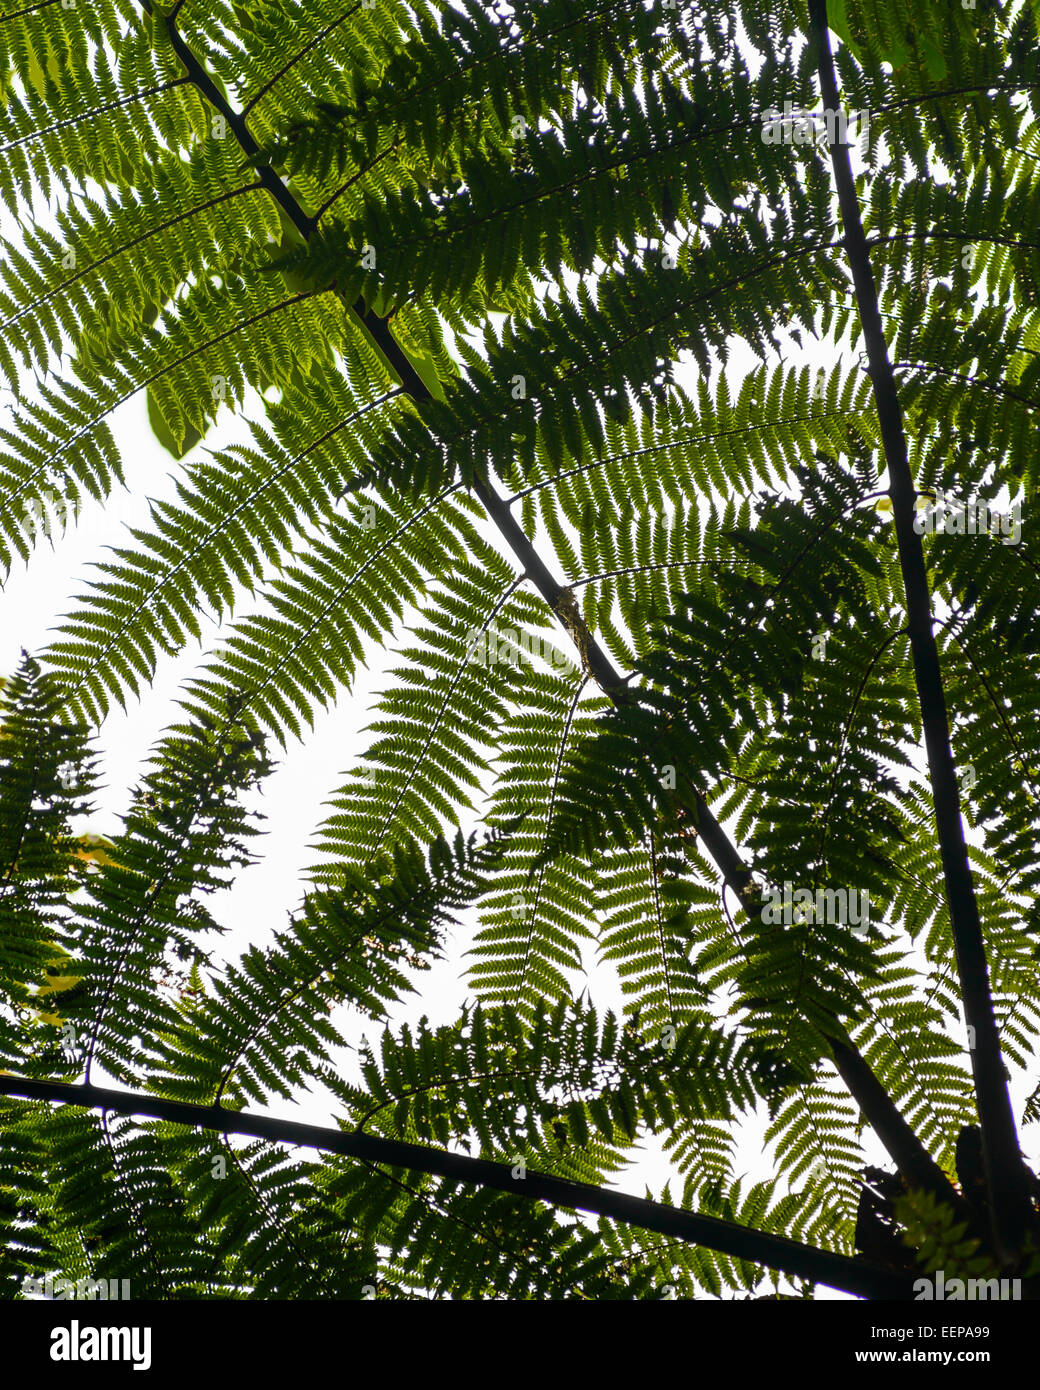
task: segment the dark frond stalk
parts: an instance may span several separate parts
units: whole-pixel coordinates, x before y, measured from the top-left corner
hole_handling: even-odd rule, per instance
[[[514,1177],[510,1164],[472,1158],[443,1150],[339,1129],[314,1126],[272,1117],[166,1100],[147,1094],[0,1075],[0,1094],[146,1117],[225,1134],[236,1134],[343,1155],[371,1163],[434,1175],[456,1182],[508,1192],[525,1200],[546,1202],[554,1207],[585,1211],[712,1249],[723,1254],[869,1299],[910,1300],[913,1296],[911,1276],[883,1268],[863,1258],[851,1258],[729,1221],[634,1197],[618,1191],[526,1170],[524,1177]]]
[[[864,1058],[850,1043],[831,1038],[830,1043],[835,1068],[908,1185],[931,1193],[955,1209],[957,1215],[976,1234],[982,1234],[972,1211],[902,1116]]]
[[[959,1217],[974,1226],[972,1214],[938,1164],[911,1129],[865,1059],[849,1041],[829,1037],[832,1056],[838,1074],[907,1183],[931,1193],[956,1209]],[[749,916],[758,909],[753,897],[753,876],[700,791],[683,789],[676,799],[692,815],[702,844]],[[546,602],[556,612],[563,591],[504,501],[487,481],[477,481],[474,492]],[[586,629],[582,643],[591,672],[608,697],[618,706],[628,697],[627,686],[593,636]]]
[[[910,469],[901,408],[883,330],[875,282],[846,145],[835,122],[829,148],[844,234],[889,476],[899,560],[904,583],[912,659],[922,718],[936,823],[966,1024],[975,1031],[971,1056],[993,1233],[1000,1254],[1010,1264],[1015,1262],[1034,1216],[1009,1098],[991,994],[981,924],[961,818],[958,786],[952,753],[945,693],[933,626],[930,589],[921,538],[913,530],[917,491]],[[825,108],[837,112],[840,104],[828,33],[826,0],[808,0],[811,40],[815,46],[819,81]]]

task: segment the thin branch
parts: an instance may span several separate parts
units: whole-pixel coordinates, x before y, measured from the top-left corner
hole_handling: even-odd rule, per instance
[[[514,1177],[510,1164],[477,1159],[435,1148],[255,1114],[166,1100],[152,1095],[0,1075],[0,1093],[38,1101],[47,1101],[152,1118],[186,1126],[239,1134],[309,1148],[441,1177],[453,1182],[504,1191],[527,1200],[545,1202],[557,1208],[585,1211],[684,1241],[869,1299],[909,1300],[912,1296],[911,1278],[860,1258],[852,1258],[725,1220],[634,1197],[609,1189],[526,1170],[525,1177]]]
[[[0,146],[0,156],[17,147],[42,139],[56,132],[89,120],[96,116],[131,105],[137,101],[175,89],[191,81],[186,75],[146,88],[141,89],[129,95],[79,113],[55,122],[48,126],[37,127],[28,133]]]
[[[287,72],[336,28],[357,12],[360,6],[356,3],[331,23],[317,33],[302,49],[298,51],[277,70],[272,77],[249,98],[242,110],[243,120],[247,117],[252,109],[263,96],[276,85]]]
[[[891,365],[896,368],[927,372],[963,382],[989,392],[1023,404],[1032,410],[1040,408],[1040,403],[1005,387],[996,385],[969,373],[958,372],[935,363],[906,361],[900,360]]]
[[[49,289],[38,298],[29,302],[10,318],[0,324],[0,333],[4,333],[27,314],[35,311],[57,295],[61,294],[78,281],[91,274],[116,257],[134,249],[153,236],[159,235],[181,222],[241,195],[260,189],[263,185],[258,178],[250,183],[221,193],[146,230],[129,241],[120,245]]]

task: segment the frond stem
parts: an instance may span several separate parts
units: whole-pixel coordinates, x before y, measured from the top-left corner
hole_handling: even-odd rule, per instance
[[[903,417],[879,311],[877,292],[846,143],[837,138],[828,142],[836,190],[879,421],[883,449],[888,468],[900,564],[903,577],[912,657],[921,710],[936,824],[966,1020],[975,1030],[976,1047],[971,1051],[993,1235],[1000,1254],[1009,1265],[1017,1260],[1034,1215],[1011,1108],[990,988],[985,948],[962,822],[943,679],[933,627],[930,587],[921,539],[914,530],[916,489],[909,463]],[[810,35],[825,109],[839,110],[840,102],[829,38],[826,0],[809,0]]]
[[[167,1100],[150,1094],[0,1075],[0,1094],[157,1119],[180,1125],[254,1137],[442,1177],[454,1182],[508,1192],[527,1200],[544,1202],[556,1208],[586,1211],[642,1229],[674,1237],[868,1299],[912,1300],[911,1278],[862,1258],[852,1258],[733,1222],[630,1196],[617,1190],[559,1178],[527,1169],[524,1177],[514,1177],[510,1165],[420,1145],[280,1119],[273,1116]]]

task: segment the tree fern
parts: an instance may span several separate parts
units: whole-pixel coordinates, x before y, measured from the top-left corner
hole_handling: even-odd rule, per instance
[[[41,508],[105,501],[124,476],[111,419],[136,396],[175,463],[174,492],[105,559],[46,650],[10,678],[0,723],[0,871],[4,1276],[129,1277],[143,1298],[657,1298],[755,1294],[765,1268],[807,1296],[821,1282],[867,1298],[905,1298],[938,1249],[1034,1283],[1039,1188],[1021,1153],[1003,1066],[1032,1067],[1037,1031],[1033,454],[1037,377],[1035,6],[921,12],[862,0],[787,8],[545,3],[514,11],[481,4],[175,4],[109,0],[90,6],[28,5],[0,21],[0,193],[12,217],[0,285],[0,365],[17,406],[0,436],[0,559],[31,560]],[[379,652],[389,663],[363,754],[331,797],[299,901],[271,942],[219,963],[217,894],[258,855],[252,793]],[[101,845],[77,835],[74,817],[95,804],[95,729],[193,642],[204,651],[118,829]],[[402,1020],[401,1001],[464,930],[471,998],[453,1021]],[[769,123],[822,101],[870,116],[855,169],[841,140],[766,139]],[[971,498],[1018,520],[1022,534],[921,529],[940,496]],[[642,1142],[660,1145],[671,1174],[657,1201],[626,1196],[624,1166]],[[311,1087],[341,1127],[297,1125],[261,1111]],[[754,1182],[741,1167],[737,1125],[760,1122],[775,1172]],[[793,890],[819,902],[858,894],[869,915],[784,914]],[[235,436],[212,451],[202,441],[232,416]],[[595,996],[610,976],[619,1008]]]

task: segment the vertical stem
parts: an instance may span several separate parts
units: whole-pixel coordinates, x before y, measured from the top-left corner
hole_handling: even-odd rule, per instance
[[[844,235],[863,333],[889,477],[900,565],[904,583],[912,659],[922,718],[936,824],[966,1022],[974,1031],[975,1045],[971,1053],[993,1235],[1001,1255],[1010,1265],[1020,1252],[1033,1212],[1009,1098],[990,990],[985,950],[963,828],[940,662],[933,631],[930,590],[921,538],[913,530],[916,490],[909,464],[902,414],[883,331],[877,294],[846,145],[839,136],[840,121],[835,120],[830,151]],[[809,0],[810,38],[815,47],[821,91],[827,110],[839,111],[839,98],[827,26],[826,0]]]

